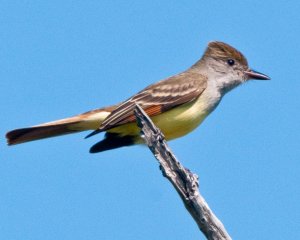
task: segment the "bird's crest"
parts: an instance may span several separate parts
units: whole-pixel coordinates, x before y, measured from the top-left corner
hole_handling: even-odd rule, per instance
[[[204,55],[204,57],[211,57],[215,59],[225,59],[231,58],[239,62],[244,65],[248,66],[248,64],[247,60],[240,51],[225,43],[217,41],[214,41],[209,43]]]

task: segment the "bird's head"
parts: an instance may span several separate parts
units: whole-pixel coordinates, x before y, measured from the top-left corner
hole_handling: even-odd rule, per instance
[[[253,70],[249,68],[247,60],[242,53],[237,50],[229,45],[222,42],[214,41],[209,43],[207,48],[201,60],[200,59],[201,64],[208,72],[209,81],[216,81],[216,83],[222,90],[226,92],[239,85],[251,79],[260,80],[269,80],[270,78],[266,75]]]

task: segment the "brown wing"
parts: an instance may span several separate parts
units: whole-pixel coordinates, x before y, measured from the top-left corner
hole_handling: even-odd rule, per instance
[[[179,105],[195,100],[205,90],[207,83],[207,78],[198,73],[187,71],[169,78],[161,81],[146,88],[118,106],[102,123],[99,129],[101,131],[107,130],[116,126],[135,121],[134,112],[135,104],[139,104],[146,112],[150,116],[154,116],[171,109]]]
[[[87,138],[96,134],[126,123],[134,122],[135,120],[134,112],[135,104],[139,104],[149,116],[154,116],[169,110],[177,106],[194,100],[201,95],[201,94],[205,89],[207,85],[207,78],[199,73],[190,71],[187,71],[166,79],[149,86],[124,102],[115,108],[111,113],[102,123],[99,129],[94,131],[85,138]]]

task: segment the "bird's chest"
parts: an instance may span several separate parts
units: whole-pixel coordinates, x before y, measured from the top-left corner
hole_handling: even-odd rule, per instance
[[[184,104],[171,110],[164,113],[158,116],[153,117],[152,119],[157,126],[161,129],[165,136],[167,140],[177,138],[187,134],[196,128],[206,117],[210,113],[216,108],[221,99],[220,94],[213,94],[207,91],[202,94],[199,98],[192,102]]]

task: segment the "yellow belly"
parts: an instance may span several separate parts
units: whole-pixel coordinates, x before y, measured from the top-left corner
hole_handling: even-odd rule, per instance
[[[174,139],[186,135],[198,126],[210,112],[209,108],[204,98],[200,98],[192,102],[184,104],[168,111],[159,115],[155,116],[151,118],[155,125],[160,128],[167,140]],[[117,133],[123,136],[128,135],[134,136],[138,136],[140,131],[136,124],[137,123],[130,123],[108,130],[108,132]]]

